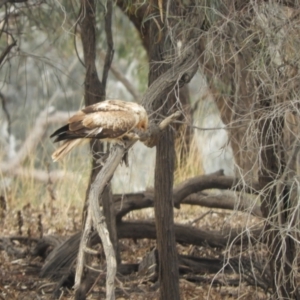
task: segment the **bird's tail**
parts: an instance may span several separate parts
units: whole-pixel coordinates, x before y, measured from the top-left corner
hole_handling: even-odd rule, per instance
[[[59,160],[64,157],[65,157],[65,155],[69,153],[73,148],[77,146],[83,142],[83,139],[71,139],[73,140],[68,140],[63,143],[52,155],[52,158],[54,162],[58,161]]]

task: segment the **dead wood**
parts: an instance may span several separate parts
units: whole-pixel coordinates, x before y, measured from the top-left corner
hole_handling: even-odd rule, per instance
[[[118,160],[117,155],[120,155],[119,161],[115,165],[115,169],[112,164],[110,172],[107,164],[102,168],[97,162],[98,159],[97,154],[103,152],[103,146],[98,139],[90,142],[90,146],[93,154],[92,168],[88,188],[86,194],[85,204],[83,214],[83,224],[85,227],[83,234],[77,266],[75,285],[79,289],[81,277],[85,263],[85,254],[89,235],[93,226],[96,228],[101,238],[105,252],[107,263],[106,299],[115,299],[114,285],[118,253],[118,238],[116,235],[116,228],[114,210],[112,203],[111,194],[108,190],[103,191],[110,188],[109,182],[117,166],[121,160],[126,150],[124,147],[115,148],[114,154],[110,156],[110,158],[114,155],[116,160]],[[85,78],[85,102],[86,106],[94,104],[106,98],[106,85],[108,74],[113,57],[114,51],[112,32],[112,18],[113,4],[111,0],[107,1],[105,8],[105,20],[104,24],[107,46],[107,50],[105,58],[101,82],[98,75],[96,64],[96,1],[92,0],[81,0],[80,18],[80,30],[86,71]],[[76,298],[79,299],[82,291],[78,289],[76,293]],[[105,217],[99,206],[102,201],[103,204]],[[107,223],[105,222],[106,217]]]
[[[242,243],[246,246],[249,242],[249,236],[244,234],[242,228],[237,229],[233,229],[229,228],[227,230],[223,230],[223,232],[217,231],[207,231],[195,228],[187,225],[176,224],[174,225],[175,231],[175,236],[178,243],[186,244],[190,244],[200,246],[220,247],[224,247],[229,244],[234,242],[236,244]],[[118,233],[120,238],[125,238],[142,239],[146,238],[151,239],[156,239],[156,235],[155,226],[154,222],[148,221],[126,221],[118,223]],[[258,228],[252,231],[253,243],[259,237],[261,233],[261,229]]]
[[[248,193],[256,193],[259,191],[259,187],[258,183],[254,183],[250,186],[245,185],[244,183],[239,181],[237,177],[224,176],[223,170],[219,170],[219,171],[208,176],[204,175],[192,178],[187,180],[179,185],[175,188],[173,193],[174,201],[174,206],[179,207],[181,201],[188,196],[195,193],[208,189],[216,188],[219,189],[232,189],[236,191],[244,191]]]
[[[181,203],[182,204],[196,205],[214,208],[235,209],[242,211],[249,211],[256,216],[261,216],[260,207],[257,205],[251,205],[252,201],[245,196],[239,196],[237,201],[235,194],[217,195],[201,193],[202,190],[215,188],[222,189],[242,189],[242,186],[237,186],[238,179],[236,178],[222,176],[223,172],[222,170],[208,175],[204,175],[189,179],[177,187],[173,189],[173,195],[174,201],[179,209]],[[153,191],[145,191],[140,193],[132,193],[123,195],[121,194],[114,195],[115,208],[117,221],[120,221],[125,215],[131,211],[151,207],[153,207],[153,202],[154,196]],[[256,192],[255,187],[248,187],[248,192]]]
[[[185,255],[178,255],[179,265],[179,269],[180,275],[189,275],[184,277],[188,280],[196,281],[194,274],[215,274],[220,273],[229,274],[233,273],[240,274],[247,283],[251,285],[257,285],[265,289],[269,287],[269,274],[268,270],[263,270],[263,264],[253,261],[249,262],[249,258],[245,257],[231,258],[226,260],[222,257],[218,258],[197,257]],[[72,262],[74,262],[77,254],[80,237],[80,233],[77,233],[68,240],[60,245],[57,249],[54,250],[41,272],[41,277],[50,277],[55,280],[60,279],[59,288],[64,285],[72,286],[74,275],[72,268]],[[118,232],[120,236],[125,237],[130,236],[130,231],[134,230],[134,237],[142,236],[142,232],[146,230],[147,237],[155,236],[155,228],[154,223],[145,225],[138,222],[134,225],[130,222],[126,223],[125,229]],[[120,264],[118,267],[118,274],[127,275],[138,271],[139,263],[133,264]],[[90,280],[86,284],[87,290],[97,276],[94,272],[89,272]],[[92,244],[100,242],[99,237],[95,234],[92,235]],[[213,278],[207,278],[210,282],[214,282]],[[151,280],[155,281],[158,276],[154,276]],[[226,284],[223,280],[221,284]],[[244,242],[248,241],[245,238]]]
[[[17,41],[16,40],[12,40],[14,41],[6,47],[2,52],[0,56],[0,65],[1,65],[8,54],[10,53],[11,49],[17,45]],[[25,2],[25,0],[21,1],[24,2]],[[2,6],[0,3],[0,7]]]
[[[251,260],[247,257],[233,257],[225,260],[224,257],[216,258],[201,258],[188,255],[178,255],[179,267],[179,272],[181,275],[188,274],[219,274],[221,275],[234,273],[239,275],[239,281],[242,277],[249,285],[256,285],[266,290],[270,287],[270,273],[268,269],[264,269],[261,263]],[[158,267],[160,263],[157,249],[154,249],[148,253],[147,253],[139,265],[139,276],[151,281],[156,281],[158,277]],[[211,278],[208,282],[212,283],[215,279]],[[223,281],[222,285],[226,283]],[[190,277],[184,277],[187,279]]]
[[[82,293],[82,288],[85,288],[85,284],[82,286],[82,276],[86,260],[85,253],[91,253],[94,251],[88,248],[88,241],[93,227],[96,229],[101,239],[106,257],[107,265],[106,295],[107,299],[115,299],[114,286],[117,265],[115,253],[103,213],[99,206],[98,198],[103,196],[104,190],[111,180],[117,167],[121,162],[125,154],[128,150],[137,140],[124,142],[122,145],[118,144],[111,148],[109,156],[97,175],[92,184],[89,191],[88,202],[89,206],[88,207],[84,228],[79,247],[76,269],[75,281],[74,286],[77,291],[77,295]],[[156,130],[152,132],[150,128],[147,132],[146,136],[149,136],[155,140],[158,140],[157,136],[175,119],[179,117],[180,113],[176,112],[162,120],[159,125],[154,126]],[[147,144],[147,138],[143,137],[143,142]]]
[[[192,194],[184,199],[181,204],[197,205],[205,207],[222,209],[235,210],[243,211],[247,213],[251,213],[253,215],[258,217],[262,217],[260,206],[255,204],[252,204],[253,200],[249,199],[245,196],[238,196],[238,199],[236,196],[229,194],[224,194],[212,195],[202,192]]]
[[[126,150],[126,145],[116,145],[112,149],[108,158],[105,164],[97,175],[90,188],[88,200],[89,206],[87,216],[83,233],[80,244],[77,262],[75,281],[74,287],[77,289],[81,286],[81,279],[85,263],[85,253],[88,246],[88,240],[92,230],[92,226],[96,229],[101,239],[105,254],[107,264],[106,283],[106,299],[115,299],[115,278],[117,266],[115,252],[111,241],[103,213],[99,206],[98,199],[98,195],[102,195],[106,186],[110,181],[117,167],[120,163]]]
[[[153,206],[153,192],[146,191],[142,193],[123,195],[115,195],[114,200],[117,214],[116,217],[118,222],[117,229],[119,238],[126,238],[141,239],[145,238],[152,239],[156,239],[156,232],[154,222],[121,222],[122,217],[130,211]],[[201,246],[224,247],[233,242],[238,243],[242,241],[245,246],[249,241],[249,237],[241,235],[242,230],[231,230],[220,232],[206,231],[187,226],[177,224],[174,228],[177,243],[190,244]],[[189,195],[186,191],[193,190],[200,190],[207,187],[211,188],[216,186],[228,189],[235,185],[237,181],[235,178],[220,176],[223,172],[221,170],[215,173],[198,177],[194,180],[188,180],[178,188],[174,189],[174,194],[179,193],[180,197],[177,197],[181,203],[196,205],[209,203],[210,196],[204,194],[198,198],[196,194]],[[67,247],[64,247],[65,243],[53,251],[48,261],[43,268],[41,274],[43,276],[52,276],[51,274],[58,275],[57,270],[64,270],[62,275],[66,276],[65,272],[69,273],[72,264],[78,252],[78,247],[80,235],[75,235],[70,239],[70,243],[67,242]],[[232,199],[229,206],[227,202],[227,208],[235,209],[235,199]],[[259,229],[253,232],[255,240],[260,236],[261,230]],[[93,245],[101,241],[94,236],[90,244]],[[241,202],[239,206],[240,210],[245,207]],[[181,199],[182,195],[187,195],[187,198]],[[192,189],[187,188],[191,182]],[[217,201],[222,202],[221,196]],[[259,212],[259,206],[255,208]],[[248,190],[253,192],[253,189]],[[200,181],[203,180],[204,184]],[[196,185],[200,182],[199,186]]]
[[[228,230],[223,232],[213,231],[206,231],[194,228],[184,225],[177,225],[175,227],[175,231],[176,241],[180,243],[197,245],[199,246],[224,247],[230,243],[242,243],[245,247],[249,242],[249,236],[245,234],[241,234],[243,229]],[[49,277],[56,279],[69,272],[72,262],[76,259],[78,252],[81,235],[80,231],[74,235],[53,250],[49,256],[40,273],[41,277]],[[156,231],[154,222],[145,221],[129,222],[127,221],[118,223],[118,238],[141,239],[147,238],[152,239],[156,239]],[[252,240],[253,244],[257,240],[261,233],[261,229],[257,229],[252,231],[251,232]],[[99,237],[94,233],[91,238],[91,245],[94,245],[100,242]]]
[[[9,238],[1,238],[0,245],[0,250],[2,250],[6,251],[7,254],[13,256],[17,258],[24,258],[28,254],[28,250],[27,249],[23,250],[21,250],[13,244],[11,239]]]
[[[9,160],[0,163],[0,169],[2,173],[7,174],[11,176],[16,176],[26,178],[30,177],[36,179],[34,180],[41,181],[47,183],[50,178],[53,183],[66,177],[74,178],[74,175],[68,172],[63,171],[59,170],[47,172],[47,171],[36,169],[32,170],[22,167],[22,163],[24,162],[27,157],[33,153],[44,136],[46,131],[50,124],[67,121],[69,114],[68,112],[63,112],[55,111],[53,107],[48,107],[40,113],[35,122],[35,124],[27,136],[21,147],[17,152],[16,156]]]
[[[248,257],[242,257],[226,259],[222,257],[218,258],[201,257],[197,257],[189,255],[178,255],[179,267],[179,272],[182,276],[188,274],[185,278],[188,280],[198,282],[196,274],[216,274],[221,272],[223,274],[230,274],[234,273],[242,275],[244,280],[251,285],[257,285],[266,290],[270,284],[270,273],[268,269],[264,270],[264,265],[253,260],[250,261]],[[49,249],[58,246],[48,257],[49,266],[53,267],[52,257],[56,257],[55,253],[63,253],[56,249],[69,249],[70,254],[75,251],[74,246],[78,245],[81,233],[77,233],[65,242],[62,242],[62,237],[51,236],[47,236],[40,239],[18,236],[6,238],[1,238],[1,248],[11,255],[18,258],[22,258],[29,253],[20,250],[18,246],[13,246],[13,252],[11,247],[2,247],[3,244],[12,245],[12,241],[16,240],[26,245],[33,243],[37,244],[35,248],[30,253],[32,257],[41,256],[45,257],[49,253]],[[118,265],[117,273],[124,276],[139,271],[139,275],[145,280],[157,281],[157,266],[152,264],[159,264],[158,257],[155,253],[158,250],[154,249],[144,257],[152,256],[152,260],[144,259],[139,263],[123,264]],[[73,287],[74,281],[74,274],[73,267],[76,255],[70,260],[66,260],[60,269],[56,270],[51,274],[52,279],[59,280],[53,293],[59,295],[59,289],[63,286]],[[84,284],[87,291],[92,285],[99,273],[92,271],[88,274],[89,281]],[[92,238],[93,243],[97,243],[101,240],[95,233]],[[153,276],[146,276],[147,268],[153,269]],[[212,279],[206,278],[210,281],[215,284],[220,281],[213,282]],[[66,256],[62,256],[61,262],[66,259]],[[35,272],[39,269],[35,268]],[[143,269],[146,271],[141,271]]]
[[[127,79],[119,69],[116,64],[115,65],[112,61],[110,68],[110,70],[116,79],[122,83],[127,90],[133,97],[135,101],[135,102],[139,103],[141,97],[138,92],[128,79]],[[103,61],[104,59],[105,61],[105,54],[102,50],[101,52],[100,50],[99,55]]]

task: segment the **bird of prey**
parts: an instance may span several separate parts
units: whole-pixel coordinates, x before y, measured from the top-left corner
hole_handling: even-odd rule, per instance
[[[125,140],[136,139],[135,129],[141,131],[145,131],[148,126],[148,117],[145,109],[140,105],[136,103],[118,100],[106,100],[84,108],[78,112],[69,119],[67,124],[55,131],[50,137],[55,137],[54,142],[65,141],[52,155],[53,161],[57,161],[64,157],[68,153],[76,146],[80,144],[85,140],[93,138],[111,142],[115,142],[120,143]]]

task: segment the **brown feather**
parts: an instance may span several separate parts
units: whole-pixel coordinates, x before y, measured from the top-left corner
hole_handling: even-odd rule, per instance
[[[68,130],[71,131],[75,132],[81,130],[83,128],[82,123],[82,121],[75,121],[77,122],[73,122],[67,125],[70,125],[68,126]]]
[[[69,119],[68,124],[62,127],[53,133],[51,137],[56,136],[54,142],[66,140],[64,144],[53,153],[53,160],[57,161],[77,145],[80,144],[80,139],[97,138],[97,139],[114,140],[120,139],[123,137],[127,139],[136,138],[134,134],[129,133],[135,128],[146,131],[148,123],[148,118],[146,112],[143,107],[135,103],[118,100],[107,100],[87,107],[78,112]]]
[[[51,156],[54,162],[58,161],[71,151],[74,147],[79,145],[80,144],[84,142],[84,140],[82,139],[75,139],[73,140],[68,140],[61,145]],[[87,139],[86,141],[88,141]]]
[[[84,113],[82,112],[84,111],[80,111],[78,112],[74,115],[71,117],[70,118],[68,122],[70,125],[70,123],[82,121],[86,114]]]

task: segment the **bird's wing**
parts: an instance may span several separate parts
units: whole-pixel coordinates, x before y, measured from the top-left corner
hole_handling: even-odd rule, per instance
[[[128,111],[123,111],[112,110],[108,111],[100,111],[92,113],[85,115],[80,123],[76,122],[69,124],[69,131],[76,131],[80,130],[87,131],[95,138],[116,138],[120,136],[133,129],[137,125],[138,121],[138,117],[135,113]]]
[[[124,101],[120,100],[106,100],[86,107],[81,110],[82,113],[88,114],[96,112],[107,111],[129,111],[130,109],[131,103],[129,102]],[[133,104],[136,105],[136,103]]]
[[[67,127],[65,126],[58,130],[51,136],[56,136],[55,142],[70,139],[87,138],[108,139],[112,139],[120,137],[126,133],[131,130],[137,125],[138,121],[138,117],[135,113],[128,111],[117,111],[99,111],[87,113],[81,111],[76,114],[70,118]]]

